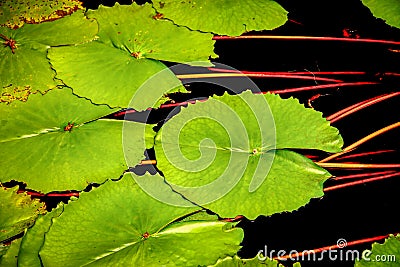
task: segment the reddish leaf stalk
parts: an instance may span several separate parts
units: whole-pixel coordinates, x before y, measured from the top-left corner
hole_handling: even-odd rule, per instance
[[[325,89],[338,87],[357,86],[367,85],[371,85],[380,84],[377,82],[343,82],[345,83],[341,83],[329,84],[312,86],[300,87],[278,90],[270,90],[269,92],[277,94],[281,94],[299,92],[312,90]]]
[[[333,168],[350,169],[377,168],[377,169],[384,168],[388,169],[393,168],[400,168],[400,164],[368,164],[348,163],[340,163],[316,162],[317,165],[324,168]]]
[[[351,154],[351,155],[340,156],[337,158],[338,160],[355,158],[359,157],[375,155],[385,153],[391,152],[395,152],[397,150],[377,150],[379,151],[374,151]]]
[[[397,122],[381,129],[361,139],[347,147],[343,149],[343,151],[332,155],[327,157],[324,159],[318,162],[319,163],[328,162],[328,161],[338,157],[355,149],[359,146],[375,137],[376,137],[382,134],[398,127],[400,127],[400,122]]]
[[[303,71],[283,72],[259,72],[243,71],[226,69],[214,68],[209,68],[207,69],[214,72],[229,73],[240,73],[249,74],[253,73],[256,74],[277,75],[365,75],[366,73],[367,72],[353,71],[336,71],[332,72],[324,71]]]
[[[400,41],[382,40],[362,38],[355,39],[357,38],[330,37],[324,36],[289,36],[255,35],[249,35],[247,36],[243,35],[243,36],[232,37],[228,36],[214,36],[212,40],[228,40],[251,39],[264,39],[287,40],[293,40],[316,41],[334,41],[347,42],[370,43],[376,43],[392,45],[400,45]]]
[[[326,118],[328,120],[332,123],[333,123],[355,112],[363,109],[372,105],[388,99],[392,97],[400,95],[400,92],[394,92],[394,93],[378,96],[358,103],[346,108],[331,115]]]
[[[391,171],[384,171],[376,172],[366,173],[354,174],[350,175],[342,176],[333,177],[332,180],[338,181],[339,180],[354,179],[367,177],[381,175],[394,173],[396,171],[392,170],[389,170]]]
[[[296,75],[279,73],[281,74],[273,73],[250,72],[245,73],[245,72],[225,72],[223,73],[215,73],[193,74],[188,74],[176,75],[178,79],[190,79],[209,78],[213,78],[236,77],[241,77],[264,78],[275,78],[296,79],[311,80],[318,81],[335,82],[339,83],[343,82],[342,80],[327,78],[312,76]]]
[[[55,193],[51,193],[45,194],[37,192],[22,190],[18,190],[17,193],[22,193],[24,192],[29,195],[33,197],[70,197],[74,196],[75,197],[79,197],[79,193],[77,192],[71,192]]]
[[[333,190],[340,189],[348,187],[351,187],[356,185],[363,184],[371,182],[378,181],[390,178],[397,176],[400,176],[400,172],[394,172],[396,173],[392,173],[371,178],[359,180],[342,184],[337,185],[324,188],[324,192],[332,191]]]

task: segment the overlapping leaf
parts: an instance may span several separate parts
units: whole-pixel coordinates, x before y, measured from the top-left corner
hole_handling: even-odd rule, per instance
[[[25,193],[17,194],[18,186],[11,188],[7,189],[7,188],[0,187],[0,242],[8,239],[23,232],[24,230],[32,225],[39,214],[44,213],[45,211],[44,203],[41,203],[38,199],[34,200],[29,196]]]
[[[290,148],[317,149],[332,152],[340,151],[343,142],[337,130],[329,125],[319,112],[306,108],[293,99],[282,100],[278,95],[254,95],[248,91],[236,96],[225,95],[221,97],[214,97],[203,103],[199,102],[184,109],[166,123],[156,137],[155,149],[158,167],[175,189],[189,199],[210,209],[223,217],[234,217],[241,214],[253,220],[259,215],[269,215],[280,212],[294,210],[307,203],[311,198],[323,196],[322,186],[324,181],[330,177],[329,173],[301,155],[285,149]]]
[[[124,153],[134,162],[139,163],[143,156],[145,148],[145,125],[140,123],[119,121],[108,119],[97,119],[116,111],[104,105],[100,106],[93,105],[90,101],[73,95],[69,88],[52,90],[44,95],[38,94],[31,96],[29,102],[14,102],[8,105],[0,105],[0,155],[2,159],[0,171],[1,181],[17,180],[25,182],[29,188],[45,192],[67,190],[82,190],[90,183],[95,182],[100,183],[111,177],[119,177],[127,168]],[[130,142],[122,143],[122,133],[123,127],[126,134],[132,137]]]
[[[400,2],[396,0],[362,0],[362,3],[370,9],[372,13],[375,17],[383,19],[387,24],[392,26],[395,27],[400,28]]]
[[[376,242],[372,244],[372,250],[363,251],[361,259],[356,261],[355,264],[356,267],[395,267],[399,266],[400,258],[400,234],[395,235],[391,235],[387,238],[383,244],[376,243]]]
[[[89,193],[82,193],[78,201],[73,202],[64,207],[64,212],[58,217],[53,219],[53,223],[45,238],[45,242],[40,252],[40,256],[44,266],[80,266],[94,264],[102,266],[187,266],[208,265],[216,262],[218,258],[236,254],[244,234],[240,228],[232,228],[232,224],[216,221],[187,221],[181,222],[176,220],[196,209],[171,206],[158,201],[145,193],[128,173],[118,182],[109,181],[98,188]],[[166,194],[182,200],[181,196],[175,193],[161,180],[156,180],[161,182],[156,185]],[[149,174],[135,179],[153,179]]]
[[[57,72],[57,77],[73,88],[76,94],[89,98],[95,103],[101,104],[106,103],[114,107],[132,107],[136,109],[143,109],[160,104],[159,99],[166,93],[185,90],[174,74],[159,60],[184,63],[210,65],[208,57],[214,57],[212,35],[191,31],[183,27],[178,27],[169,21],[153,19],[155,12],[149,4],[140,6],[135,4],[129,6],[117,4],[113,7],[100,6],[98,10],[88,11],[88,16],[97,20],[100,26],[99,39],[91,43],[73,47],[62,47],[51,49],[49,56],[52,64]],[[129,102],[139,94],[140,101]],[[148,82],[151,77],[153,81]]]
[[[50,46],[69,45],[80,43],[93,39],[98,30],[97,24],[94,20],[90,20],[85,17],[82,12],[77,12],[72,15],[52,22],[47,22],[39,24],[26,24],[22,27],[15,30],[12,30],[6,27],[0,27],[0,40],[4,45],[0,45],[0,70],[1,68],[0,77],[1,82],[0,95],[0,101],[9,103],[15,100],[27,100],[29,94],[39,91],[42,93],[57,86],[59,82],[54,81],[55,74],[51,67],[47,57],[47,51]]]
[[[18,260],[18,253],[20,248],[21,242],[22,239],[20,237],[19,239],[13,240],[9,246],[8,245],[7,249],[3,255],[0,255],[0,267],[6,267],[17,266]]]
[[[39,256],[39,252],[44,243],[45,235],[49,230],[52,224],[52,219],[59,216],[62,212],[64,207],[63,204],[59,204],[57,207],[50,212],[44,215],[39,216],[34,225],[30,228],[28,230],[24,236],[18,253],[18,267],[43,267]]]
[[[221,35],[238,36],[246,32],[251,31],[270,30],[278,27],[284,24],[287,20],[287,11],[276,2],[271,0],[247,0],[234,2],[225,0],[220,1],[206,0],[198,0],[194,1],[188,0],[165,0],[161,1],[153,1],[155,9],[166,18],[171,19],[175,24],[186,26],[193,30],[199,30],[203,32],[210,32]]]
[[[7,26],[11,28],[16,28],[21,26],[25,23],[38,23],[58,19],[71,14],[79,9],[83,10],[84,9],[81,2],[77,0],[65,0],[61,1],[57,0],[31,0],[27,1],[11,0],[0,0],[0,6],[2,7],[0,10],[0,26]]]

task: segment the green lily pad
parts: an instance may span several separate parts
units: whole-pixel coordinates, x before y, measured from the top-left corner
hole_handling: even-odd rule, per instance
[[[400,262],[400,234],[395,235],[391,235],[387,238],[383,244],[380,244],[376,242],[372,244],[372,250],[366,250],[362,252],[361,259],[355,262],[355,267],[398,267]]]
[[[251,259],[243,259],[235,255],[234,257],[227,257],[223,259],[218,260],[218,262],[210,267],[234,267],[232,266],[239,267],[256,267],[260,266],[261,267],[265,266],[270,267],[284,267],[284,265],[280,264],[278,261],[267,258],[263,259],[262,255],[261,254],[259,259],[257,256]],[[296,262],[293,266],[294,267],[301,267],[300,263]]]
[[[286,148],[318,149],[331,152],[340,151],[343,141],[336,128],[331,127],[320,112],[305,108],[294,99],[283,100],[278,95],[254,95],[249,90],[239,95],[233,96],[226,94],[221,97],[216,96],[206,101],[190,105],[168,121],[157,135],[155,141],[157,165],[173,188],[195,203],[210,209],[221,216],[231,218],[241,214],[253,220],[259,215],[269,215],[279,212],[294,210],[306,204],[311,198],[323,196],[323,182],[330,177],[329,173],[316,165],[310,160]]]
[[[0,105],[0,157],[7,160],[2,161],[0,171],[1,181],[17,180],[25,182],[29,188],[42,192],[72,190],[81,190],[91,183],[101,183],[111,177],[117,178],[128,168],[125,158],[127,154],[129,159],[137,164],[144,158],[145,142],[145,124],[107,119],[98,119],[115,111],[104,105],[94,105],[90,101],[73,95],[69,88],[52,90],[44,95],[38,94],[31,96],[29,102],[14,102],[8,105]],[[122,144],[122,135],[123,129],[126,134],[133,137],[130,143]]]
[[[157,20],[152,17],[156,14],[149,3],[141,6],[135,4],[127,6],[117,4],[113,7],[100,6],[98,10],[88,11],[88,16],[97,20],[100,26],[99,39],[93,42],[73,47],[64,47],[52,48],[49,53],[50,62],[56,70],[58,78],[74,89],[75,94],[89,98],[96,104],[107,104],[113,107],[130,107],[141,110],[151,107],[157,107],[168,99],[162,96],[168,93],[179,92],[186,92],[180,81],[160,60],[198,65],[210,65],[208,57],[215,57],[213,50],[214,41],[211,34],[194,32],[182,27],[178,27],[169,21]]]
[[[47,51],[50,46],[71,45],[87,41],[93,39],[98,30],[96,21],[87,19],[82,12],[77,12],[72,15],[56,21],[37,24],[26,24],[22,27],[15,30],[12,30],[6,27],[0,27],[0,40],[4,45],[0,45],[0,67],[1,71],[0,78],[1,82],[0,95],[0,102],[5,102],[9,103],[15,100],[19,100],[26,101],[29,95],[39,91],[43,93],[50,89],[54,88],[61,83],[54,81],[55,72],[52,69],[47,57]]]
[[[0,257],[0,267],[8,267],[17,266],[18,262],[18,254],[20,247],[22,238],[18,238],[18,239],[12,241],[5,252],[6,253],[1,256]]]
[[[14,236],[23,232],[24,230],[32,225],[39,214],[45,213],[45,207],[43,203],[36,199],[31,199],[31,197],[25,193],[17,194],[18,186],[8,189],[0,186],[0,241],[3,241]]]
[[[35,222],[35,224],[30,228],[27,231],[22,239],[22,242],[19,250],[18,257],[18,267],[42,267],[41,261],[39,256],[39,252],[44,243],[45,235],[49,230],[52,224],[52,219],[58,217],[62,213],[64,206],[63,204],[59,204],[56,208],[49,212],[44,215],[40,215]]]
[[[238,1],[234,2],[225,0],[221,1],[203,0],[166,0],[158,1],[153,1],[155,7],[158,12],[178,25],[186,26],[193,30],[198,30],[204,32],[210,32],[221,35],[238,36],[246,32],[252,31],[271,30],[284,24],[287,20],[287,11],[276,2],[271,0],[252,0]]]
[[[57,0],[31,0],[27,1],[9,0],[0,0],[0,6],[2,7],[0,10],[0,26],[6,26],[14,29],[20,27],[25,23],[29,23],[34,24],[46,21],[50,21],[58,19],[71,14],[78,10],[84,10],[81,2],[77,0],[65,0],[61,1]]]
[[[375,17],[383,19],[388,25],[398,28],[400,28],[400,2],[396,0],[362,0],[362,3],[369,8],[372,13]]]
[[[72,202],[65,206],[64,211],[59,217],[53,219],[53,223],[45,238],[45,242],[40,252],[40,256],[44,266],[80,266],[92,264],[100,266],[187,266],[208,265],[216,262],[218,258],[236,254],[243,236],[243,231],[239,228],[235,228],[232,224],[218,221],[190,221],[180,222],[178,219],[196,209],[171,206],[156,200],[140,189],[131,176],[135,174],[127,173],[120,181],[116,182],[109,181],[88,193],[82,193],[78,201]],[[181,195],[174,193],[164,182],[157,185],[163,188],[165,193],[181,199]],[[152,175],[146,175],[134,179],[152,179]]]

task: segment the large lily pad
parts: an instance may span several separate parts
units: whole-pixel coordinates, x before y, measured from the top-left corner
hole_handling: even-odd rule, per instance
[[[400,28],[400,2],[396,0],[362,0],[362,3],[370,9],[372,13],[375,17],[383,19],[387,24],[395,27]]]
[[[160,105],[159,99],[165,94],[178,91],[185,92],[184,87],[172,72],[159,60],[192,64],[209,65],[209,57],[215,57],[213,50],[214,41],[211,34],[200,33],[191,31],[183,27],[178,27],[169,21],[153,19],[155,12],[149,3],[141,6],[134,4],[128,6],[117,4],[113,7],[100,6],[98,10],[88,11],[88,16],[97,20],[100,26],[99,39],[91,43],[73,47],[65,47],[53,48],[49,53],[50,60],[57,72],[57,77],[73,88],[76,94],[89,98],[95,103],[101,104],[105,103],[115,107],[131,107],[139,110]],[[131,101],[140,90],[145,91],[146,96],[132,105]],[[151,78],[156,81],[149,85],[143,85]],[[157,101],[152,100],[156,97]]]
[[[44,213],[45,211],[44,203],[41,203],[38,199],[33,200],[30,196],[25,193],[17,194],[18,186],[11,188],[7,189],[7,188],[0,187],[0,241],[3,241],[14,236],[23,232],[27,228],[31,226],[34,222],[38,215]]]
[[[58,217],[53,219],[53,223],[45,238],[45,242],[40,252],[40,256],[44,266],[80,266],[87,265],[110,266],[187,266],[208,265],[216,262],[218,258],[236,254],[244,234],[240,228],[232,228],[232,224],[218,221],[188,221],[180,222],[178,219],[196,209],[171,206],[154,199],[139,188],[129,173],[117,182],[110,181],[88,193],[82,193],[78,201],[71,202],[64,207],[64,212]],[[182,200],[181,196],[175,193],[164,183],[157,184],[164,192]],[[135,179],[153,179],[149,174]]]
[[[72,15],[56,21],[37,24],[26,24],[22,27],[16,30],[12,30],[6,27],[0,27],[0,40],[4,45],[0,45],[0,67],[1,71],[0,76],[1,83],[0,94],[0,101],[9,103],[15,100],[27,101],[29,94],[39,91],[43,93],[48,90],[53,88],[62,83],[54,81],[55,74],[47,58],[47,51],[50,46],[71,45],[87,41],[93,39],[98,30],[97,24],[94,20],[90,20],[85,17],[82,12],[77,12]]]
[[[155,149],[158,167],[163,173],[167,181],[172,184],[173,188],[184,195],[189,199],[210,209],[223,217],[234,217],[240,214],[252,219],[262,214],[269,215],[274,213],[293,210],[307,203],[311,198],[323,196],[322,186],[324,181],[330,177],[329,173],[301,155],[285,149],[290,148],[317,149],[332,152],[339,151],[343,142],[336,128],[331,127],[319,112],[306,108],[293,99],[284,100],[275,95],[255,95],[247,91],[239,95],[233,96],[226,94],[221,97],[214,97],[205,102],[190,105],[168,121],[156,136]]]
[[[98,106],[93,104],[88,100],[74,96],[69,88],[52,90],[44,95],[38,94],[31,96],[29,102],[14,102],[8,105],[0,105],[0,156],[3,160],[1,164],[0,173],[1,181],[17,180],[25,182],[29,188],[45,192],[61,190],[83,190],[90,182],[100,183],[111,177],[118,178],[127,168],[124,153],[129,154],[129,159],[138,163],[144,158],[145,142],[145,125],[140,123],[119,121],[99,118],[116,111],[104,105]],[[133,137],[130,143],[126,143],[122,146],[122,128],[126,133]]]
[[[30,0],[26,1],[12,0],[0,0],[0,6],[2,7],[0,10],[0,26],[7,26],[11,28],[17,28],[21,26],[25,23],[38,23],[58,19],[71,14],[79,9],[83,10],[84,9],[81,2],[77,0],[65,0],[61,1],[57,0]]]
[[[276,2],[271,0],[247,0],[234,2],[226,0],[219,1],[207,0],[166,0],[160,1],[153,1],[155,9],[166,18],[171,19],[175,24],[186,26],[193,30],[199,30],[205,32],[210,32],[221,35],[238,36],[246,32],[251,31],[270,30],[278,27],[284,24],[287,20],[287,11]]]
[[[376,242],[372,244],[372,249],[363,251],[361,259],[355,262],[355,267],[398,267],[400,260],[400,234],[395,235],[391,235],[387,238],[383,244],[380,244]]]

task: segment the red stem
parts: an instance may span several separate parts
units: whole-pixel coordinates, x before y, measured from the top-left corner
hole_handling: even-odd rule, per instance
[[[400,172],[394,172],[396,173],[392,173],[371,178],[359,180],[342,184],[328,187],[324,189],[324,192],[326,192],[338,189],[349,187],[356,185],[363,184],[370,182],[382,180],[397,176],[400,176]]]
[[[45,194],[31,191],[21,190],[21,189],[16,192],[18,193],[22,193],[24,192],[29,195],[35,197],[70,197],[74,196],[75,197],[79,197],[79,193],[77,192],[73,192],[55,193],[51,193]]]
[[[372,43],[376,43],[396,45],[400,45],[400,42],[396,41],[371,39],[359,38],[358,39],[354,38],[332,37],[320,36],[321,37],[311,36],[280,36],[258,35],[260,36],[255,35],[251,35],[245,36],[246,35],[242,36],[233,37],[227,36],[215,36],[214,35],[213,40],[226,40],[249,39],[266,39],[289,40],[304,40],[308,41],[312,40],[321,41],[334,41],[349,42]]]
[[[379,151],[374,151],[358,153],[349,155],[340,156],[336,158],[338,160],[354,158],[359,157],[374,155],[379,154],[390,152],[394,152],[397,150],[377,150]]]
[[[387,94],[383,95],[371,98],[372,99],[365,100],[363,101],[348,107],[333,114],[327,117],[326,119],[333,123],[355,112],[363,109],[367,107],[380,102],[388,99],[392,97],[400,95],[400,92],[393,92],[395,93]]]
[[[338,87],[349,86],[359,86],[364,85],[379,84],[376,82],[354,82],[350,83],[339,83],[322,85],[310,86],[293,88],[289,89],[277,90],[271,90],[267,92],[262,92],[263,94],[270,93],[280,94],[296,92],[302,91],[313,90]],[[191,101],[177,102],[179,103],[164,104],[159,107],[162,108],[168,108],[180,106],[184,106],[190,103],[194,103],[197,101],[205,101],[208,99],[206,98],[202,99],[200,99]],[[114,116],[118,117],[119,116],[124,116],[125,114],[134,113],[137,111],[133,110],[126,110],[114,114]]]
[[[250,73],[259,74],[265,74],[276,75],[274,74],[283,75],[365,75],[366,73],[367,72],[353,71],[337,71],[333,72],[315,71],[304,71],[284,72],[258,72],[244,71],[234,70],[215,68],[208,68],[209,70],[214,72],[231,73],[235,73],[252,74]]]
[[[324,251],[333,250],[343,248],[343,247],[338,244],[335,245],[327,246],[310,250],[306,250],[302,252],[295,253],[278,257],[277,257],[272,258],[278,260],[293,259],[298,259],[309,254],[313,253],[320,253]],[[346,243],[346,247],[357,245],[361,244],[374,242],[377,241],[382,240],[388,237],[390,235],[383,235],[379,236],[375,236],[375,237],[361,239],[349,242]]]
[[[182,80],[185,79],[213,78],[236,77],[241,77],[264,78],[273,78],[296,79],[309,80],[320,81],[335,82],[339,83],[344,81],[341,80],[329,78],[318,77],[310,75],[306,76],[304,75],[300,75],[284,73],[280,72],[281,73],[265,72],[248,72],[228,71],[223,72],[212,73],[192,74],[188,74],[176,75],[178,79]]]
[[[343,83],[329,84],[322,85],[310,86],[304,87],[300,87],[287,89],[277,90],[273,90],[269,91],[269,92],[277,94],[281,94],[297,92],[303,91],[314,90],[322,89],[339,87],[350,86],[356,86],[367,85],[380,84],[377,82],[351,82],[345,83],[347,82]]]
[[[343,176],[341,176],[334,177],[331,179],[336,181],[339,180],[352,179],[356,179],[361,177],[365,178],[364,177],[374,176],[384,174],[394,173],[395,171],[393,170],[389,170],[391,171],[385,171],[377,172],[367,173],[355,174]]]

